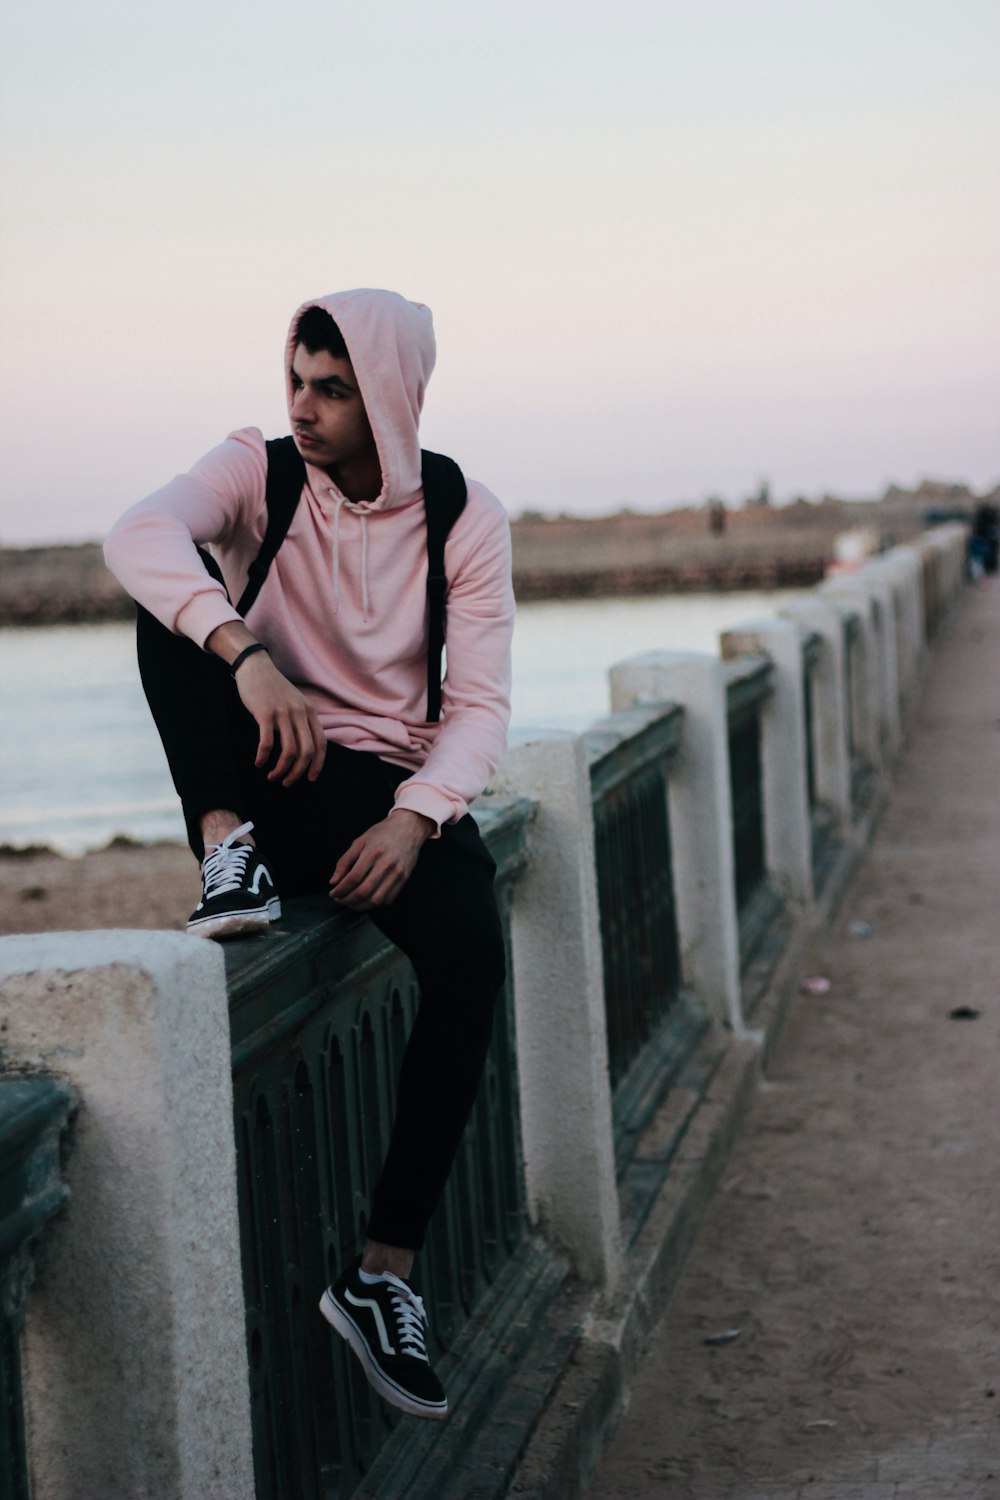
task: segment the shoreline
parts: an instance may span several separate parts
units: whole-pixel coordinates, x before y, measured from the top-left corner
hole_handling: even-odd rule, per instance
[[[0,935],[120,928],[182,931],[199,895],[198,866],[185,845],[163,842],[146,845],[119,836],[101,848],[76,856],[34,846],[30,849],[0,848]]]
[[[116,833],[103,844],[74,853],[47,843],[16,844],[8,842],[0,842],[0,861],[50,857],[72,861],[84,858],[89,855],[130,850],[150,851],[160,848],[186,848],[180,840],[168,839],[139,839],[123,833]]]

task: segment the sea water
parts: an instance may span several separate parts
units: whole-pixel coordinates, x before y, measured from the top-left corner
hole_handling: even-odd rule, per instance
[[[163,753],[148,713],[138,677],[132,625],[113,624],[0,629],[0,845],[44,844],[73,855],[104,845],[117,834],[141,841],[184,840],[184,831]],[[520,605],[515,633],[512,727],[518,730],[540,727],[580,730],[608,711],[607,668],[617,661],[645,650],[716,650],[719,630],[774,610],[781,596],[756,593],[541,602]]]

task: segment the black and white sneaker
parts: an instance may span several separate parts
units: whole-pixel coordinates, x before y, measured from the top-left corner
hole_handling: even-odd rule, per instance
[[[323,1295],[320,1302],[320,1312],[345,1339],[360,1360],[370,1385],[390,1404],[417,1417],[439,1421],[447,1415],[448,1405],[443,1387],[429,1364],[423,1332],[427,1319],[422,1300],[403,1279],[386,1272],[371,1284],[360,1279],[360,1257]]]
[[[248,822],[236,828],[219,846],[210,846],[202,865],[203,892],[201,900],[187,923],[187,931],[201,936],[217,938],[259,931],[281,917],[281,906],[269,867],[253,845],[236,842],[252,830],[253,824]]]

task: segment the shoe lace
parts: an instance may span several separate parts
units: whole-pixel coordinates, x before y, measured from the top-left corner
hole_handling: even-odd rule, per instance
[[[390,1273],[386,1273],[385,1279],[388,1283],[396,1327],[398,1345],[403,1353],[429,1363],[423,1330],[428,1321],[423,1301],[405,1282]]]
[[[202,868],[205,899],[240,889],[253,848],[252,844],[235,844],[236,840],[252,830],[254,824],[247,822],[233,830],[220,845],[213,847],[204,860]]]

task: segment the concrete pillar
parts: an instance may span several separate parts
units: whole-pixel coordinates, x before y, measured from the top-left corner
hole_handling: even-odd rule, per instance
[[[907,703],[914,686],[918,670],[920,645],[916,635],[916,618],[911,595],[913,583],[912,572],[905,559],[886,555],[878,560],[878,567],[882,577],[889,581],[895,628],[896,660],[896,693],[901,727]]]
[[[538,802],[537,818],[529,830],[530,861],[516,884],[512,910],[512,939],[520,1100],[527,1194],[532,1217],[569,1252],[581,1277],[610,1289],[616,1285],[624,1262],[616,1176],[600,927],[589,772],[582,738],[566,733],[540,731],[527,742],[508,750],[492,788],[499,792],[528,796]]]
[[[724,661],[748,655],[767,655],[772,663],[772,692],[761,708],[761,754],[764,806],[765,859],[767,872],[786,899],[804,906],[813,901],[812,841],[809,799],[801,630],[795,622],[771,617],[739,625],[722,633],[720,643]]]
[[[178,933],[95,932],[0,938],[0,1021],[8,1064],[41,1068],[70,1082],[80,1101],[66,1171],[70,1205],[49,1227],[39,1246],[24,1339],[25,1398],[33,1493],[43,1500],[195,1500],[254,1500],[247,1355],[237,1213],[228,1009],[221,949]]]
[[[681,966],[685,983],[699,996],[711,1017],[740,1036],[744,1033],[740,994],[739,928],[736,906],[726,698],[722,662],[707,653],[648,652],[615,665],[610,672],[612,707],[615,712],[638,700],[681,703],[684,713],[681,743],[669,766],[669,808]]]
[[[819,596],[840,603],[857,616],[859,624],[859,637],[855,655],[856,677],[852,707],[855,746],[859,755],[873,770],[880,770],[882,763],[879,698],[880,682],[876,630],[872,598],[859,573],[828,580],[818,587]]]
[[[889,550],[881,560],[883,566],[892,569],[897,583],[897,596],[903,648],[901,653],[904,701],[909,702],[915,690],[922,669],[926,646],[923,598],[922,565],[916,552],[910,547],[900,546]]]
[[[890,761],[895,759],[901,740],[902,691],[898,654],[898,632],[896,602],[896,587],[891,571],[882,567],[879,561],[873,561],[862,570],[861,581],[878,605],[876,639],[878,689],[878,718],[881,737],[886,756]]]
[[[850,827],[852,815],[851,772],[846,731],[845,649],[843,617],[833,602],[814,593],[793,598],[779,610],[780,615],[797,622],[820,636],[822,644],[813,672],[813,745],[817,799],[834,817],[838,829],[843,832]]]

